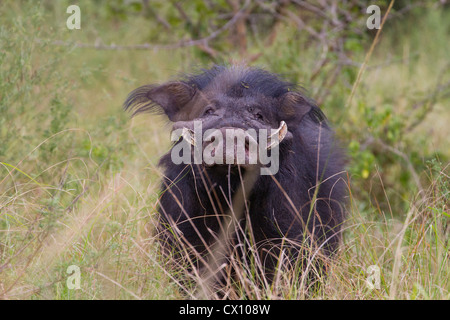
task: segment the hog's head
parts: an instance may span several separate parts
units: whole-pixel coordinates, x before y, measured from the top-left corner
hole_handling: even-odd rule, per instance
[[[165,114],[173,124],[173,130],[188,143],[192,145],[192,151],[196,148],[212,157],[204,160],[204,164],[210,165],[237,164],[250,165],[259,161],[260,148],[271,149],[293,139],[293,130],[298,126],[305,114],[311,111],[313,104],[290,83],[281,80],[278,76],[260,69],[237,66],[228,67],[217,66],[196,75],[186,76],[183,80],[167,82],[161,85],[145,85],[131,92],[124,104],[124,108],[133,110],[135,114],[156,111]],[[258,149],[256,156],[252,153]]]

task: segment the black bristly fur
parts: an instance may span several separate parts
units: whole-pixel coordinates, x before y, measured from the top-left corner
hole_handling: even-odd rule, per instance
[[[273,119],[272,127],[281,121],[285,121],[293,138],[280,144],[280,169],[274,176],[260,176],[251,192],[248,202],[249,210],[246,223],[267,270],[273,270],[277,261],[267,252],[278,254],[282,244],[289,248],[293,259],[297,258],[302,251],[301,247],[307,244],[311,247],[319,248],[326,255],[331,255],[337,250],[344,216],[345,181],[344,172],[344,158],[322,111],[293,84],[282,80],[279,76],[257,68],[215,66],[198,74],[185,76],[181,81],[165,84],[178,96],[165,99],[157,98],[153,93],[157,86],[145,86],[137,89],[130,94],[124,105],[125,109],[132,109],[135,113],[160,110],[178,121],[186,121],[201,117],[199,113],[191,117],[180,115],[186,105],[185,99],[202,95],[223,100],[232,99],[233,103],[224,107],[241,115],[244,98],[254,97],[255,101],[264,106],[269,119]],[[240,176],[236,167],[173,164],[169,153],[161,158],[160,165],[166,169],[162,185],[163,193],[159,202],[161,239],[172,249],[182,244],[199,253],[205,253],[214,240],[220,230],[221,216],[227,212],[233,194],[240,182]],[[177,83],[178,87],[172,88],[172,83]]]

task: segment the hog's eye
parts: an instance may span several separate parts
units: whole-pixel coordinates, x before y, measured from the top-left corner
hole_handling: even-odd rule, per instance
[[[214,114],[215,111],[214,110],[212,107],[207,107],[204,112],[204,115],[210,115]]]

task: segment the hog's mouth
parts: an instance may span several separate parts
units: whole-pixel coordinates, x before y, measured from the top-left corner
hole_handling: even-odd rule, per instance
[[[247,129],[231,126],[225,126],[215,129],[201,130],[197,133],[191,123],[179,123],[174,127],[182,130],[181,137],[189,144],[202,153],[203,159],[203,163],[208,166],[219,165],[241,165],[245,167],[251,165],[255,165],[261,163],[260,158],[263,152],[267,153],[274,149],[284,140],[293,136],[288,131],[287,125],[283,120],[277,129]]]

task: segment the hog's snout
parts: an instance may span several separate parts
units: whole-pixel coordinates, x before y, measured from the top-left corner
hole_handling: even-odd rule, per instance
[[[181,129],[183,139],[195,148],[201,148],[200,152],[203,154],[203,162],[207,165],[218,165],[222,164],[237,165],[248,165],[257,164],[262,151],[266,152],[271,149],[277,147],[284,139],[289,139],[293,136],[288,130],[287,124],[282,120],[280,126],[276,129],[266,130],[268,129],[248,129],[226,126],[216,129],[208,129],[204,130],[201,121],[193,122],[179,122],[174,125],[174,129]]]

